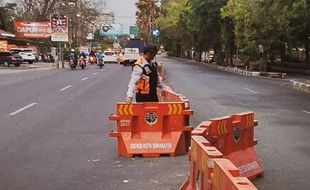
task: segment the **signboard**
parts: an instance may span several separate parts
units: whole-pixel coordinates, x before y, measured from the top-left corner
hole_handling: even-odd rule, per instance
[[[139,34],[139,30],[137,26],[129,26],[129,31],[130,35],[134,35],[132,36],[137,37]]]
[[[51,40],[54,41],[63,42],[67,42],[68,40],[68,19],[66,15],[64,15],[52,14],[51,17],[50,21],[51,23],[51,31],[52,29]]]
[[[100,35],[104,36],[117,35],[123,35],[123,26],[120,24],[106,24],[101,26]]]
[[[14,28],[16,31],[16,37],[19,38],[49,38],[51,35],[52,31],[50,22],[14,22]]]
[[[160,34],[160,33],[159,29],[156,29],[152,30],[153,37],[154,36],[158,37]]]

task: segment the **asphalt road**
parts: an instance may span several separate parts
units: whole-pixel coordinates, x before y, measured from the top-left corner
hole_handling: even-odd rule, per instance
[[[153,159],[136,158],[130,159],[117,156],[115,139],[108,136],[108,131],[115,128],[115,123],[108,120],[108,115],[115,112],[115,102],[124,100],[131,69],[117,64],[108,65],[102,70],[95,67],[89,67],[85,70],[72,71],[67,69],[63,70],[33,71],[0,75],[0,97],[1,101],[0,114],[0,190],[32,190],[36,189],[55,190],[79,190],[90,189],[94,190],[117,189],[135,190],[140,189],[177,189],[185,179],[188,171],[187,155],[175,157],[164,157]],[[309,129],[310,123],[310,95],[291,88],[286,81],[251,77],[236,75],[212,69],[205,65],[189,63],[174,59],[158,58],[163,61],[168,77],[166,82],[176,91],[183,94],[189,98],[191,107],[194,111],[194,115],[191,120],[191,124],[195,126],[204,120],[250,110],[254,112],[259,124],[255,131],[255,135],[258,140],[257,151],[263,161],[266,176],[255,181],[256,186],[260,189],[280,189],[284,190],[297,189],[310,189],[310,181],[306,179],[310,172],[310,137]]]

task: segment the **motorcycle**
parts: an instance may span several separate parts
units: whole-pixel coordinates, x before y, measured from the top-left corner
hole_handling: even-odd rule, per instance
[[[103,60],[101,59],[98,60],[98,65],[100,68],[101,69],[104,65]]]
[[[86,66],[86,62],[84,57],[80,57],[80,61],[79,64],[82,69],[84,69]]]
[[[70,62],[69,62],[71,70],[76,70],[77,62],[76,60],[72,59],[70,59]]]

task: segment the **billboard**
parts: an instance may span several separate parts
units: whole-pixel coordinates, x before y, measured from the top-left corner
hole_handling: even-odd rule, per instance
[[[118,24],[106,24],[101,26],[100,35],[104,36],[117,35],[123,35],[123,26],[121,24],[117,23]]]
[[[51,36],[51,40],[54,41],[63,42],[67,42],[68,40],[68,19],[66,15],[64,15],[52,14],[50,20],[52,33]]]
[[[52,32],[51,30],[51,26],[50,22],[14,22],[14,28],[16,31],[16,37],[19,38],[48,38],[50,37]]]

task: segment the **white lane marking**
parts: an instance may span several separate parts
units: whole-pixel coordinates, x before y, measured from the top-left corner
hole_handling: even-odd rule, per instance
[[[258,94],[259,92],[252,90],[248,88],[243,88],[246,90],[250,91],[250,92]]]
[[[83,81],[87,79],[89,78],[87,77],[86,77],[81,80]]]
[[[224,82],[229,83],[230,81],[223,79]]]
[[[101,72],[104,72],[105,70],[106,69],[102,69]]]
[[[71,85],[69,85],[61,89],[59,90],[62,91],[63,91],[73,86]]]
[[[33,102],[35,103],[32,103],[24,107],[13,112],[8,115],[12,116],[15,115],[31,107],[37,104],[38,103]]]
[[[302,110],[301,110],[303,113],[310,114],[310,111]]]
[[[97,75],[97,72],[96,72],[94,73],[93,74],[93,75]]]

